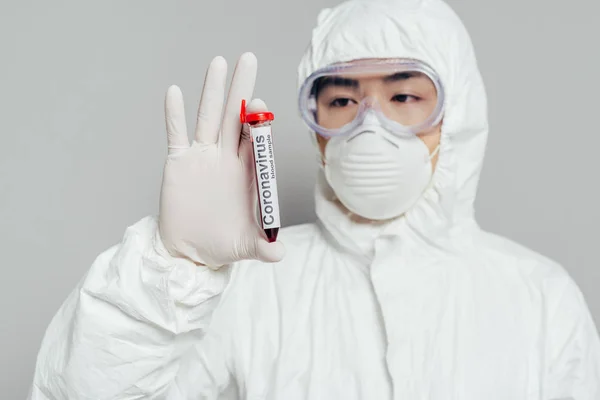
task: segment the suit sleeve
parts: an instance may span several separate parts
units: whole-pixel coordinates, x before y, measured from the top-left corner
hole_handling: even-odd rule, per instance
[[[149,217],[128,228],[121,243],[101,254],[78,286],[70,295],[53,319],[46,332],[37,360],[30,396],[31,400],[136,399],[214,399],[233,385],[228,369],[225,335],[209,334],[211,317],[228,282],[230,266],[215,270],[197,266],[190,262],[170,257],[160,240],[156,220]]]

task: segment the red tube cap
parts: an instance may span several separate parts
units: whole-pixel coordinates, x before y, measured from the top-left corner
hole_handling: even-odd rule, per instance
[[[274,120],[274,114],[270,112],[262,112],[246,114],[246,100],[242,100],[241,106],[240,119],[240,123],[252,123],[270,121]]]

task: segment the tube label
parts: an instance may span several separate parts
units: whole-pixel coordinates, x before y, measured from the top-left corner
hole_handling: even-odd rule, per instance
[[[253,146],[257,187],[259,198],[259,202],[261,222],[263,229],[280,228],[280,221],[279,208],[274,156],[272,138],[271,126],[254,127],[250,126]]]

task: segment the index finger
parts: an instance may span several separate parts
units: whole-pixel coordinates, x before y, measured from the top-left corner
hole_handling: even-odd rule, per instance
[[[223,118],[222,129],[220,137],[220,145],[226,151],[236,152],[237,154],[240,139],[241,127],[241,123],[239,117],[241,103],[242,99],[251,99],[254,89],[257,70],[257,59],[253,53],[248,52],[243,54],[239,59],[234,72],[225,110]]]

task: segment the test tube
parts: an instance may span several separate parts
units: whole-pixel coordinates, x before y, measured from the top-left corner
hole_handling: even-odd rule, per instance
[[[275,163],[271,125],[274,118],[274,113],[268,112],[246,113],[246,101],[242,100],[240,119],[243,124],[247,124],[253,149],[253,156],[255,168],[255,178],[259,205],[261,225],[269,242],[276,241],[280,226],[280,218]]]

